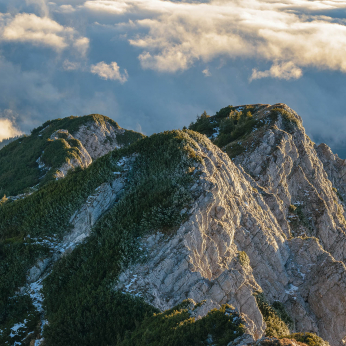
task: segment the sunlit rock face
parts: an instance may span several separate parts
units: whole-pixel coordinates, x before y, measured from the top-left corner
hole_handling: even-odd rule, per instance
[[[77,132],[73,134],[75,138],[79,140],[82,144],[93,160],[94,160],[106,154],[110,151],[120,147],[117,141],[117,134],[123,134],[125,130],[114,126],[107,122],[102,123],[93,123],[88,126],[86,125],[82,125]]]
[[[58,139],[60,134],[65,134],[69,140],[73,139],[77,140],[78,144],[77,148],[78,154],[74,157],[67,160],[57,171],[55,175],[56,178],[64,178],[69,170],[79,167],[86,168],[96,159],[107,154],[108,152],[121,147],[116,140],[118,134],[123,134],[126,130],[119,128],[117,128],[106,121],[104,122],[91,122],[86,125],[81,125],[77,131],[71,134],[67,130],[61,129],[53,133],[51,137],[52,140]]]
[[[131,266],[120,275],[116,288],[134,294],[143,296],[145,300],[162,310],[170,308],[183,299],[190,298],[199,301],[206,298],[211,307],[217,307],[224,303],[232,304],[242,313],[247,323],[248,332],[256,339],[264,335],[265,325],[253,295],[255,291],[262,290],[271,302],[279,300],[293,318],[295,331],[314,332],[334,345],[342,345],[346,334],[346,309],[345,224],[343,205],[337,195],[312,142],[306,134],[299,116],[286,105],[278,105],[297,119],[293,131],[286,131],[283,119],[279,116],[274,125],[263,133],[257,146],[241,154],[231,161],[223,151],[211,144],[207,147],[201,145],[196,152],[203,156],[204,163],[200,165],[201,177],[192,188],[196,198],[190,212],[190,217],[174,235],[164,235],[159,232],[142,239],[142,247],[148,251],[145,263]],[[249,258],[249,263],[239,263],[240,252],[245,252]],[[260,110],[263,120],[274,106]]]

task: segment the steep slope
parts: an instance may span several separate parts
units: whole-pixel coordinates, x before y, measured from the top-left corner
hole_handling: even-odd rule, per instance
[[[48,121],[38,128],[33,130],[30,136],[24,136],[12,142],[0,150],[0,195],[12,196],[32,191],[34,187],[41,186],[50,180],[65,177],[68,171],[77,167],[85,168],[89,166],[92,161],[114,149],[125,146],[143,137],[141,134],[123,129],[113,120],[98,114],[93,114],[88,116],[78,117],[72,117]]]
[[[255,110],[250,118],[256,125],[234,141],[226,144],[223,148],[244,173],[253,188],[259,190],[285,236],[292,239],[286,243],[290,247],[297,242],[300,236],[308,240],[307,236],[315,236],[320,244],[313,247],[327,253],[333,265],[321,275],[323,269],[319,266],[321,262],[310,258],[299,265],[293,265],[295,274],[301,279],[290,279],[293,289],[285,289],[290,294],[285,299],[272,282],[268,282],[267,271],[265,276],[254,274],[269,300],[274,301],[278,299],[285,303],[287,309],[296,319],[296,329],[303,331],[313,331],[337,345],[346,337],[345,317],[336,319],[332,316],[340,316],[337,308],[344,305],[344,278],[338,274],[333,278],[337,280],[326,280],[334,273],[344,272],[345,254],[345,223],[343,206],[325,171],[324,166],[344,167],[341,160],[332,156],[333,160],[324,159],[324,163],[319,159],[314,145],[305,133],[300,117],[286,105],[278,104],[273,106],[265,105],[247,106]],[[300,270],[307,266],[311,266],[312,278],[323,280],[327,286],[318,293],[313,297],[302,287],[309,281],[306,272]],[[315,300],[314,307],[308,307],[316,316],[305,319],[303,311],[308,296],[310,305]],[[300,301],[296,297],[301,288],[306,296]],[[233,146],[241,147],[236,156],[229,148]],[[289,268],[295,259],[291,256],[285,266]],[[329,172],[329,176],[333,179],[335,169]],[[325,313],[331,309],[334,300],[333,312]],[[240,240],[239,244],[244,247],[244,241]],[[340,179],[337,186],[341,189]],[[250,264],[252,257],[249,252]],[[318,257],[323,257],[321,251]],[[280,280],[285,276],[280,275]]]
[[[346,160],[340,159],[337,154],[334,154],[326,144],[322,143],[318,146],[315,146],[316,151],[319,158],[323,164],[323,167],[327,174],[329,179],[333,183],[334,190],[337,194],[340,200],[344,203],[346,199]]]
[[[255,291],[263,291],[268,300],[282,302],[294,320],[294,330],[316,332],[334,345],[342,345],[341,340],[346,337],[345,292],[346,269],[343,263],[336,261],[331,254],[323,250],[318,239],[293,237],[289,241],[287,235],[291,233],[289,223],[285,219],[286,229],[281,228],[284,204],[276,197],[275,205],[272,200],[276,195],[269,196],[270,206],[266,203],[269,193],[265,191],[241,169],[237,168],[222,151],[211,145],[206,148],[202,145],[197,152],[204,160],[200,180],[192,189],[200,192],[190,212],[191,218],[180,227],[175,235],[167,238],[159,233],[143,239],[142,247],[148,249],[148,256],[145,265],[140,263],[130,267],[119,276],[118,289],[142,295],[146,301],[161,309],[170,308],[183,299],[191,298],[197,301],[204,299],[209,300],[210,308],[226,303],[232,304],[243,314],[247,324],[247,331],[257,339],[264,334],[265,326],[254,296]],[[243,252],[250,258],[242,266],[239,262],[239,255]]]
[[[182,132],[171,132],[138,141],[126,149],[115,150],[97,160],[85,170],[77,170],[65,178],[48,184],[24,199],[4,204],[0,209],[1,258],[0,271],[2,276],[0,290],[2,342],[20,342],[28,337],[35,338],[39,331],[32,328],[43,322],[45,312],[50,323],[46,338],[53,344],[79,344],[108,344],[117,338],[118,329],[121,336],[148,312],[156,311],[151,306],[120,292],[114,292],[109,287],[111,281],[115,280],[120,268],[131,261],[139,259],[138,236],[153,229],[164,227],[168,229],[176,227],[185,216],[181,211],[191,198],[186,188],[193,180],[195,158],[189,158],[193,153],[190,137]],[[107,321],[109,312],[119,317],[116,324],[112,319],[112,328],[106,323],[102,326],[91,319],[85,319],[79,324],[80,317],[90,313],[94,318],[94,309],[98,310],[100,323]],[[38,290],[42,287],[42,279],[49,274],[44,287],[46,312],[42,311],[42,297],[37,297]],[[12,337],[13,325],[24,324],[25,328]],[[89,322],[87,329],[94,332],[85,333],[83,326]],[[34,313],[37,306],[40,314]],[[66,314],[71,316],[71,320],[66,319]],[[92,226],[94,232],[87,238],[90,233]],[[52,266],[57,261],[52,271]],[[83,243],[76,247],[84,239]]]
[[[212,117],[205,115],[196,122],[211,139],[190,130],[167,132],[142,139],[126,148],[112,151],[95,161],[84,170],[77,170],[63,178],[46,185],[26,198],[0,206],[0,271],[1,275],[0,340],[3,344],[28,344],[45,336],[44,345],[134,345],[138,344],[161,345],[165,336],[167,345],[195,344],[236,345],[252,344],[281,345],[287,341],[256,340],[264,336],[287,337],[312,345],[328,345],[315,335],[300,332],[315,333],[335,346],[342,346],[346,338],[346,268],[344,263],[345,223],[343,206],[336,193],[313,144],[306,135],[299,116],[285,104],[227,107]],[[89,154],[94,142],[84,127],[80,132],[58,132],[84,142]]]

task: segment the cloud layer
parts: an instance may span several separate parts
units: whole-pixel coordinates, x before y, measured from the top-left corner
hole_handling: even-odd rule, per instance
[[[73,28],[64,26],[48,17],[40,17],[32,13],[19,13],[13,17],[8,15],[0,17],[1,21],[0,22],[0,38],[5,41],[12,42],[30,43],[36,45],[47,46],[56,50],[60,51],[70,46],[72,46],[83,55],[86,53],[89,45],[89,39],[85,37],[81,37]]]
[[[295,78],[299,75],[298,70],[304,67],[314,67],[320,69],[328,69],[346,72],[346,61],[343,56],[346,49],[346,27],[344,22],[336,21],[331,17],[320,15],[320,11],[346,9],[345,1],[318,1],[296,0],[277,1],[273,0],[216,0],[205,3],[176,2],[157,0],[122,0],[116,1],[97,0],[85,2],[83,7],[93,12],[102,12],[117,16],[141,15],[145,18],[134,21],[137,32],[129,41],[131,45],[141,48],[143,52],[138,56],[143,68],[157,70],[163,72],[174,72],[188,69],[197,61],[209,62],[213,59],[222,57],[235,58],[254,58],[274,62],[272,69],[267,74],[281,79],[283,74],[277,70],[287,70],[287,66],[297,66],[289,74]],[[139,34],[144,30],[147,34]]]

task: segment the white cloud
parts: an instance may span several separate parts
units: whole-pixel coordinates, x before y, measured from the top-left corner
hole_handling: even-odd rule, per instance
[[[60,51],[72,45],[76,49],[83,55],[84,55],[89,45],[89,40],[85,37],[80,37],[74,29],[70,27],[65,27],[48,17],[40,17],[33,14],[25,13],[21,13],[12,18],[12,17],[2,20],[2,33],[0,30],[0,38],[5,41],[19,42],[47,46],[56,50]]]
[[[321,15],[321,11],[346,9],[346,1],[337,0],[286,0],[282,1],[276,0],[213,0],[207,3],[166,1],[160,0],[120,0],[116,1],[97,0],[85,2],[83,6],[92,11],[118,15],[133,15],[144,19],[134,20],[136,28],[133,36],[129,40],[130,44],[142,49],[139,59],[143,68],[152,69],[164,72],[174,72],[187,69],[199,60],[208,62],[216,58],[254,58],[274,62],[271,76],[281,78],[284,74],[282,70],[286,63],[290,62],[296,66],[296,72],[290,72],[292,76],[298,76],[297,71],[307,66],[346,72],[346,60],[343,55],[346,50],[346,27],[342,21],[336,22],[333,18]],[[281,66],[280,72],[275,72],[276,66]],[[144,35],[137,32],[148,31]]]
[[[89,39],[85,37],[79,37],[81,38],[77,38],[74,42],[73,45],[80,53],[80,54],[84,56],[86,53],[89,47]]]
[[[255,79],[259,79],[269,77],[288,80],[291,79],[297,79],[301,77],[302,75],[302,70],[296,66],[293,62],[283,62],[285,63],[277,64],[278,63],[273,64],[271,68],[269,70],[263,71],[258,71],[257,69],[253,69],[252,74],[250,81]]]
[[[59,9],[57,10],[58,12],[67,13],[75,12],[75,8],[71,5],[69,4],[65,5],[67,4],[59,6]]]
[[[69,71],[76,70],[80,68],[80,63],[78,62],[72,62],[67,59],[65,59],[63,63],[63,68],[64,70]]]
[[[90,68],[91,73],[99,75],[102,78],[106,80],[110,79],[111,80],[117,80],[121,82],[119,83],[123,83],[127,81],[128,75],[127,71],[125,69],[123,74],[120,73],[120,69],[117,63],[115,62],[111,62],[110,64],[106,64],[106,63],[102,61],[95,65],[91,65],[91,70]]]
[[[0,118],[0,140],[1,142],[4,138],[5,139],[19,135],[23,134],[22,133],[21,131],[17,129],[13,121],[9,119],[4,118]]]
[[[22,13],[24,14],[17,14],[9,24],[5,26],[2,35],[2,39],[9,41],[28,42],[50,46],[56,49],[64,49],[67,45],[66,40],[62,35],[66,29],[61,25],[47,17],[42,18],[32,14]],[[66,30],[70,31],[73,30],[69,28]]]
[[[211,74],[208,68],[204,69],[202,72],[206,77],[210,77],[211,75]]]
[[[100,0],[96,1],[87,1],[84,3],[84,7],[93,11],[98,11],[110,13],[121,14],[127,12],[129,5],[125,2],[127,1],[113,1],[103,0]]]

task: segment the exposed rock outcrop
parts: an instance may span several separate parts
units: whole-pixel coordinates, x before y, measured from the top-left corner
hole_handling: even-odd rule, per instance
[[[337,190],[337,194],[339,198],[343,203],[346,199],[346,160],[340,159],[337,154],[334,154],[326,144],[322,143],[318,146],[314,146],[319,157],[323,164],[324,169],[327,174],[329,179]]]
[[[93,160],[94,160],[106,154],[110,151],[120,147],[119,143],[117,141],[117,134],[122,134],[126,131],[121,128],[117,128],[109,123],[107,122],[98,122],[96,123],[91,123],[86,125],[82,125],[77,132],[73,133],[73,136],[81,142]]]
[[[90,234],[92,228],[105,211],[107,211],[116,201],[120,196],[125,183],[125,177],[120,176],[111,183],[105,183],[97,188],[94,195],[89,196],[86,202],[71,218],[70,223],[73,227],[72,231],[68,235],[64,237],[63,242],[64,246],[68,248],[76,246],[79,243]]]
[[[51,141],[59,140],[63,140],[66,148],[71,149],[70,143],[73,141],[73,146],[75,151],[75,155],[68,157],[64,163],[58,168],[55,174],[56,179],[64,178],[69,170],[77,168],[77,167],[86,168],[92,163],[92,159],[90,155],[83,145],[81,141],[77,140],[70,134],[68,130],[63,129],[59,129],[53,133],[50,137]],[[42,165],[40,157],[37,162]]]
[[[246,317],[248,333],[258,340],[264,333],[265,325],[253,295],[256,290],[262,290],[271,303],[276,300],[282,302],[293,319],[295,331],[314,332],[330,342],[332,346],[341,346],[346,337],[346,302],[344,298],[346,293],[345,280],[346,276],[345,259],[345,223],[343,206],[339,202],[312,142],[305,133],[300,117],[285,105],[277,105],[296,118],[293,130],[289,132],[283,118],[279,116],[274,125],[264,131],[257,146],[246,151],[234,159],[234,163],[219,149],[211,144],[206,147],[199,144],[196,152],[203,157],[204,163],[199,167],[202,173],[200,179],[192,188],[196,196],[189,218],[174,235],[164,235],[159,232],[142,240],[142,248],[146,250],[147,259],[145,263],[131,266],[120,275],[116,288],[134,294],[142,295],[146,301],[161,309],[168,309],[184,299],[191,298],[197,301],[208,298],[210,306],[226,303],[232,304]],[[249,265],[239,262],[239,252],[245,252],[250,260]],[[260,111],[265,120],[273,106]],[[299,213],[292,211],[298,207]]]
[[[125,133],[125,130],[106,121],[97,121],[91,122],[80,126],[77,131],[72,134],[66,129],[60,129],[54,132],[50,137],[51,140],[56,140],[60,138],[66,138],[66,140],[74,140],[74,147],[77,152],[77,154],[67,159],[58,169],[55,174],[56,179],[64,178],[69,170],[77,168],[77,167],[86,168],[96,159],[121,146],[117,141],[117,135]],[[65,145],[70,148],[72,147],[67,141]]]

